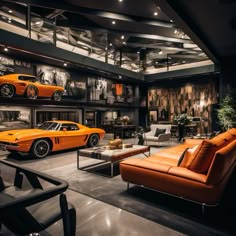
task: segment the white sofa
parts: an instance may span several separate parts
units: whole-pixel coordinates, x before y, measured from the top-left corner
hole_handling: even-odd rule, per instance
[[[143,136],[144,142],[147,144],[148,141],[155,142],[157,143],[169,141],[171,136],[171,124],[151,124],[150,127],[151,131],[144,133]],[[165,133],[161,134],[160,134],[157,136],[155,136],[157,127],[159,129],[165,129]]]

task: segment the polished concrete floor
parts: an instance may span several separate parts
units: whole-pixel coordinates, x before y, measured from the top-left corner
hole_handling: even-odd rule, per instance
[[[141,217],[103,202],[72,190],[68,189],[66,193],[68,199],[75,207],[77,216],[76,235],[87,236],[111,236],[109,235],[118,236],[139,236],[172,235],[186,235],[176,230],[146,219],[145,216]],[[76,167],[77,155],[77,151],[71,151],[53,154],[42,160],[27,160],[27,157],[23,160],[15,159],[9,159],[9,160],[28,167],[68,180],[76,175],[77,181],[83,181],[83,178],[89,178],[90,176],[94,176],[94,173],[90,173],[82,171],[78,171]],[[55,235],[59,236],[63,234],[62,225],[60,221],[49,228],[48,228],[47,232],[43,232],[42,235]],[[113,178],[99,176],[100,181],[110,179],[111,183]],[[199,228],[196,228],[196,235],[204,235],[204,232],[199,232]],[[150,152],[156,152],[159,148],[152,147]],[[8,232],[4,231],[2,235],[12,235]],[[5,158],[6,157],[4,153],[0,154],[1,158]],[[128,142],[134,143],[134,140],[127,140],[124,142]],[[173,145],[176,143],[172,142],[167,145]],[[105,139],[103,143],[107,142]],[[121,178],[118,176],[114,178]],[[213,233],[212,235],[217,235]]]

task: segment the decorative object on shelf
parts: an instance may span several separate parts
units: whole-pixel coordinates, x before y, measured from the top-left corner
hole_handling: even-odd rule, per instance
[[[126,115],[122,117],[120,118],[122,119],[120,119],[124,125],[127,125],[130,120],[130,118]]]
[[[223,100],[221,104],[220,103],[220,107],[217,111],[217,116],[219,120],[219,124],[222,128],[225,131],[236,126],[236,111],[235,102],[231,96],[229,95],[227,95]]]
[[[110,140],[109,143],[109,149],[111,150],[118,149],[122,149],[123,147],[123,143],[121,139],[117,138],[118,139]]]
[[[184,131],[185,125],[187,125],[191,123],[192,119],[193,118],[189,116],[185,113],[181,113],[183,114],[175,115],[173,119],[173,123],[178,125],[178,133],[179,131],[178,141],[181,141],[184,137]]]

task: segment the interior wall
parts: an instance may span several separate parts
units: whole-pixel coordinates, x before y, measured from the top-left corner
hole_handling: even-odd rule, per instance
[[[209,133],[212,129],[213,122],[212,117],[213,109],[213,105],[218,103],[219,97],[219,91],[218,80],[209,78],[204,80],[201,79],[193,81],[177,82],[172,81],[164,87],[161,84],[152,86],[148,90],[148,98],[149,120],[153,123],[157,122],[166,121],[172,123],[174,115],[186,113],[190,116],[195,117],[200,117],[205,130],[206,128]]]

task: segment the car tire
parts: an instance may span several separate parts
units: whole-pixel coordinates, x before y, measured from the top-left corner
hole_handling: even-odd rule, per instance
[[[15,92],[15,90],[14,86],[13,86],[9,84],[4,84],[2,85],[1,85],[0,89],[0,93],[2,97],[13,97]]]
[[[54,92],[52,98],[52,100],[57,101],[61,101],[62,99],[62,92],[58,90]]]
[[[38,91],[36,87],[34,85],[31,85],[27,86],[25,93],[25,94],[28,99],[33,99],[33,100],[37,99],[38,95]]]
[[[99,142],[99,138],[98,134],[91,134],[87,143],[88,148],[89,147],[93,147],[97,146],[97,145]]]
[[[32,154],[34,158],[36,158],[40,159],[46,157],[50,151],[50,146],[49,142],[45,139],[40,139],[36,140],[33,144],[31,148],[31,154]]]

